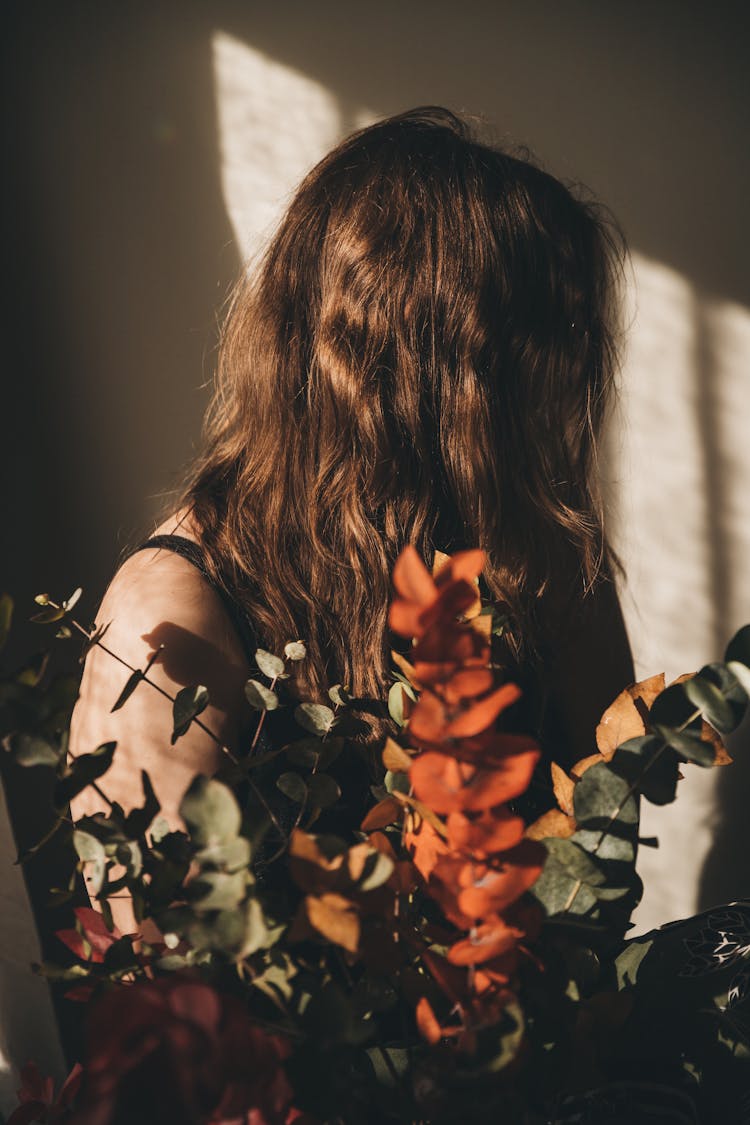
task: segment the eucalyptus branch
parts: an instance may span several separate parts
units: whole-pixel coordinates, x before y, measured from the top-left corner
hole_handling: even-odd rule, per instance
[[[662,739],[661,744],[656,749],[635,780],[631,783],[623,797],[612,813],[608,822],[601,830],[599,838],[589,854],[596,855],[618,818],[628,800],[637,793],[648,771],[670,745],[667,740]],[[583,884],[583,880],[578,879],[575,883],[563,908],[562,913],[567,913],[572,906]],[[701,717],[702,711],[697,709],[675,729],[676,733],[682,733],[697,719]]]
[[[104,652],[133,673],[139,672],[141,681],[149,685],[174,704],[175,697],[146,674],[160,656],[164,646],[160,645],[156,652],[151,655],[144,670],[137,669],[125,659],[102,643],[94,629],[91,633],[72,616],[69,623],[93,646],[99,647]],[[269,804],[256,784],[248,777],[248,783],[259,801],[264,808],[276,830],[287,843],[287,836]],[[235,765],[239,764],[239,760],[214,732],[197,717],[193,715],[191,722],[204,731],[215,744]],[[111,806],[111,802],[95,783],[91,783],[95,789]],[[48,604],[56,609],[64,608],[49,599]]]
[[[251,744],[249,753],[252,754],[257,744],[263,726],[267,712],[266,708],[260,712],[257,727]],[[273,691],[278,679],[276,674],[272,679],[269,687],[269,691]]]

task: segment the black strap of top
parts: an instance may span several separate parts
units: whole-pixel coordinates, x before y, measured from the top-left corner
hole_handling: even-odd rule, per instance
[[[207,566],[204,554],[199,544],[183,536],[172,534],[160,534],[152,537],[127,551],[121,561],[123,562],[132,555],[144,549],[164,549],[174,552],[189,561],[202,575],[219,596],[235,628],[249,661],[253,663],[254,654],[258,646],[256,634],[243,608],[228,592],[225,588],[215,581]]]

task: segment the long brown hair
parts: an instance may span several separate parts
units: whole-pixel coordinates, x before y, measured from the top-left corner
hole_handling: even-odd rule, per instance
[[[510,615],[517,656],[534,649],[540,626],[537,599],[575,572],[581,589],[591,589],[608,555],[595,470],[597,441],[617,356],[617,293],[625,241],[604,209],[523,157],[473,138],[470,121],[442,107],[424,106],[353,132],[320,161],[302,181],[257,268],[235,290],[221,341],[215,395],[207,420],[204,450],[192,467],[181,501],[191,509],[215,575],[242,601],[264,644],[278,652],[289,639],[304,638],[310,657],[300,665],[295,689],[312,699],[324,697],[327,685],[343,681],[356,696],[382,699],[389,676],[388,608],[392,565],[403,545],[412,543],[429,564],[436,548],[451,551],[470,544],[487,550],[486,588]]]

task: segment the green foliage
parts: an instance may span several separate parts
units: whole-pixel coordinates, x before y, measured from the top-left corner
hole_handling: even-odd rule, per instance
[[[246,682],[244,690],[247,701],[253,709],[260,711],[275,710],[279,704],[278,696],[259,681],[254,679],[251,679]]]
[[[173,729],[171,737],[172,745],[187,732],[194,719],[204,711],[210,702],[208,689],[202,685],[184,687],[176,696],[173,705]]]
[[[198,775],[194,779],[181,801],[179,812],[189,829],[191,839],[202,848],[217,844],[224,844],[233,840],[239,833],[241,825],[241,812],[235,796],[227,786],[217,780]]]
[[[80,939],[81,963],[62,969],[47,964],[38,970],[50,978],[100,988],[147,973],[157,978],[184,968],[239,995],[253,1019],[285,1036],[288,1074],[306,1109],[324,1119],[447,1122],[468,1116],[481,1122],[555,1119],[559,1100],[571,1088],[618,1081],[654,1063],[708,1088],[750,1052],[749,1013],[725,1019],[733,981],[724,979],[692,1006],[681,1001],[685,949],[701,946],[702,931],[690,931],[692,947],[666,933],[623,939],[640,890],[636,868],[641,799],[663,806],[675,799],[681,765],[713,766],[717,750],[702,721],[724,734],[736,729],[746,710],[750,688],[750,631],[748,625],[731,640],[722,663],[707,664],[694,676],[664,689],[643,712],[642,734],[624,739],[612,754],[568,779],[572,813],[564,837],[547,836],[544,868],[520,905],[539,904],[545,922],[519,955],[522,984],[491,1025],[481,1028],[474,1043],[455,1051],[447,1036],[434,1046],[424,1042],[413,1016],[420,998],[428,1000],[441,1022],[451,1017],[451,971],[445,956],[456,931],[419,879],[409,882],[409,859],[402,840],[429,810],[418,811],[407,766],[374,779],[374,799],[387,802],[376,848],[356,826],[348,839],[309,832],[313,820],[345,807],[352,796],[329,771],[346,747],[353,697],[342,683],[328,689],[328,704],[296,701],[289,691],[288,662],[306,658],[301,640],[284,645],[283,657],[259,648],[255,655],[261,679],[250,679],[243,689],[259,723],[294,718],[302,736],[273,749],[232,758],[225,776],[194,778],[178,807],[185,831],[169,827],[147,772],[142,772],[143,804],[126,812],[115,803],[72,824],[66,818],[70,800],[94,784],[106,795],[106,775],[118,750],[112,741],[72,759],[66,735],[77,684],[49,679],[46,659],[38,658],[0,682],[3,746],[18,765],[50,771],[58,817],[45,840],[70,848],[90,894],[107,922],[114,896],[130,895],[137,922],[151,921],[165,939],[135,951],[130,937],[96,934],[80,923],[70,941]],[[173,701],[173,745],[209,705],[208,690],[202,685],[185,687]],[[388,695],[389,716],[403,729],[419,695],[400,671]],[[38,623],[70,628],[77,592],[58,606],[41,594]],[[146,669],[131,669],[112,711],[124,706],[133,691],[149,689]],[[11,624],[12,600],[0,596],[0,646]],[[53,889],[53,901],[64,904],[73,894],[74,883]],[[503,633],[504,622],[493,614],[492,633]],[[499,954],[494,968],[501,975],[508,965]],[[740,969],[747,957],[732,947]],[[288,710],[269,720],[265,711]]]

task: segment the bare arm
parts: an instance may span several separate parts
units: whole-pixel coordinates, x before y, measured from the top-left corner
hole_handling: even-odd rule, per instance
[[[163,645],[163,650],[148,676],[173,698],[183,686],[200,683],[208,687],[211,703],[199,718],[223,745],[236,750],[250,716],[242,688],[250,673],[244,652],[218,595],[188,561],[169,551],[145,550],[133,555],[117,572],[104,598],[97,616],[97,625],[110,624],[102,644],[135,668],[144,668],[151,654]],[[96,645],[86,658],[80,693],[71,721],[70,750],[73,755],[89,752],[105,741],[117,741],[114,762],[99,784],[108,797],[128,810],[142,803],[141,770],[146,769],[162,806],[162,814],[174,829],[182,826],[178,811],[181,798],[196,773],[213,774],[223,757],[216,740],[194,723],[172,747],[172,701],[148,684],[142,682],[119,711],[110,711],[130,674],[127,667]],[[71,803],[74,819],[108,808],[94,789],[87,789]],[[115,918],[121,928],[132,929],[132,917],[120,902]]]

